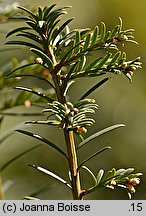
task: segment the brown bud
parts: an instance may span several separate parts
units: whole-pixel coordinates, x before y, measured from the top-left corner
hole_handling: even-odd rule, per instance
[[[130,179],[126,182],[131,184],[133,185],[136,185],[140,183],[140,179],[138,178],[134,178]]]
[[[25,100],[24,103],[25,107],[29,108],[31,105],[31,101],[29,100]]]
[[[125,69],[127,66],[127,62],[123,62],[120,66],[121,69]]]
[[[44,70],[43,69],[42,74],[44,77],[48,77],[49,73],[50,74],[49,70]]]
[[[78,113],[80,111],[78,109],[74,107],[72,110],[74,113]]]
[[[136,191],[133,185],[131,184],[126,184],[128,183],[125,184],[127,188],[131,193],[135,193]]]
[[[77,127],[76,130],[76,132],[81,133],[86,133],[87,131],[87,129],[83,127]]]

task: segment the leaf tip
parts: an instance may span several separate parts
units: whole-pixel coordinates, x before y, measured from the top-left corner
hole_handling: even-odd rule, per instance
[[[112,147],[111,146],[107,146],[106,149],[111,149]]]
[[[31,121],[27,120],[29,121],[25,121],[24,124],[31,124],[33,122]]]
[[[36,168],[37,166],[33,164],[27,164],[27,166],[31,167]]]

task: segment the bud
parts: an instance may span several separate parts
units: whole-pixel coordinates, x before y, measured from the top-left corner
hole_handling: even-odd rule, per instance
[[[115,179],[112,179],[109,184],[113,186],[117,185],[117,183]]]
[[[42,58],[38,57],[35,59],[35,61],[37,64],[41,64],[42,66],[43,62]]]
[[[42,74],[44,77],[48,77],[49,73],[50,73],[49,70],[44,70],[43,69]]]
[[[81,133],[86,133],[87,131],[87,129],[83,127],[77,127],[76,130],[76,132]]]
[[[74,113],[78,113],[80,111],[78,109],[74,107],[72,110]]]
[[[136,185],[140,183],[140,179],[138,178],[134,178],[130,179],[126,182],[131,184],[133,185]]]
[[[69,115],[71,110],[67,108],[65,112],[65,115],[68,116]]]
[[[25,100],[24,103],[25,107],[29,108],[31,105],[31,104],[30,100]]]
[[[120,66],[121,69],[125,69],[127,66],[127,62],[123,62]]]
[[[41,28],[45,25],[45,21],[39,21],[38,23],[40,28]]]
[[[15,77],[16,80],[21,80],[23,78],[21,77]]]
[[[131,193],[135,193],[136,191],[133,185],[131,184],[125,184],[127,188],[130,192]]]
[[[128,40],[128,37],[125,35],[123,35],[123,40]]]

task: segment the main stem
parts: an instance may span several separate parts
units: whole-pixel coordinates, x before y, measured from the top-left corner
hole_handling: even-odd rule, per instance
[[[80,200],[81,190],[80,178],[78,168],[77,170],[78,166],[77,155],[75,146],[74,139],[73,131],[67,129],[67,127],[65,127],[64,130],[64,135],[67,149],[69,161],[69,168],[71,175],[71,182],[73,198],[75,200]],[[65,95],[61,95],[61,91],[60,90],[58,78],[56,74],[54,72],[53,78],[56,90],[57,97],[59,102],[63,104],[66,104],[66,100],[64,96]]]
[[[77,171],[78,166],[76,150],[74,141],[73,132],[74,131],[68,131],[64,130],[64,134],[67,148],[69,160],[69,165],[71,176],[72,189],[73,199],[76,200],[80,200],[81,191],[80,178],[78,170]]]

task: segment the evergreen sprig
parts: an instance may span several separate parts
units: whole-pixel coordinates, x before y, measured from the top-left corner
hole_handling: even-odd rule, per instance
[[[28,76],[36,78],[43,79],[48,85],[48,89],[51,87],[55,92],[53,98],[46,94],[36,89],[19,86],[14,88],[28,94],[37,96],[44,105],[42,112],[46,115],[46,120],[28,121],[25,123],[38,124],[43,124],[51,126],[56,126],[62,129],[65,139],[67,154],[55,144],[48,140],[38,134],[32,133],[28,131],[17,129],[18,132],[39,140],[45,143],[66,157],[69,165],[70,181],[69,183],[54,173],[44,168],[34,165],[30,165],[34,168],[56,179],[71,189],[74,199],[81,199],[86,195],[102,187],[106,187],[114,189],[115,186],[122,186],[126,188],[129,194],[136,192],[134,187],[139,183],[141,173],[133,173],[134,169],[121,169],[119,170],[113,169],[109,171],[104,175],[104,170],[100,170],[96,176],[88,167],[84,166],[85,163],[106,150],[110,149],[109,146],[99,149],[79,163],[80,158],[78,152],[80,148],[94,139],[108,132],[123,126],[123,124],[114,125],[97,132],[85,139],[81,134],[87,131],[87,127],[92,125],[95,121],[91,117],[95,112],[98,107],[95,100],[87,98],[91,93],[99,88],[103,84],[109,80],[109,77],[104,78],[82,95],[82,97],[75,103],[71,102],[68,94],[68,90],[77,77],[99,77],[106,74],[108,76],[109,73],[118,74],[124,73],[131,83],[133,74],[137,69],[141,68],[140,56],[133,60],[127,60],[126,53],[120,50],[120,46],[128,42],[138,43],[134,40],[133,29],[123,30],[122,19],[119,18],[120,23],[109,31],[105,23],[101,22],[101,26],[97,26],[93,29],[78,29],[70,30],[69,25],[73,18],[67,20],[60,24],[61,16],[67,13],[66,11],[69,7],[56,8],[56,4],[44,8],[38,7],[36,14],[25,7],[17,6],[23,13],[10,18],[25,21],[25,25],[11,31],[7,34],[7,38],[15,34],[17,38],[23,38],[23,40],[19,39],[6,42],[5,44],[29,47],[35,58],[34,62],[30,62],[22,65],[7,73],[7,78],[12,78]],[[87,189],[83,189],[80,179],[80,171],[81,167],[89,173],[95,185]],[[47,76],[41,76],[34,73],[20,73],[24,68],[38,66],[47,72]],[[90,55],[95,52],[99,53],[99,57],[90,62]],[[74,137],[75,133],[81,140],[77,147]]]
[[[65,128],[69,130],[74,130],[77,132],[86,132],[86,126],[91,126],[94,122],[95,121],[91,118],[89,118],[88,119],[87,114],[91,114],[95,113],[94,109],[97,109],[98,106],[93,99],[85,99],[83,100],[78,102],[73,106],[74,105],[70,102],[64,105],[57,101],[53,101],[53,103],[49,103],[47,108],[42,111],[45,113],[50,113],[47,120],[43,121],[28,121],[25,123],[37,124],[41,124],[52,125],[57,126],[61,128]],[[57,120],[48,120],[53,116],[55,116]]]

